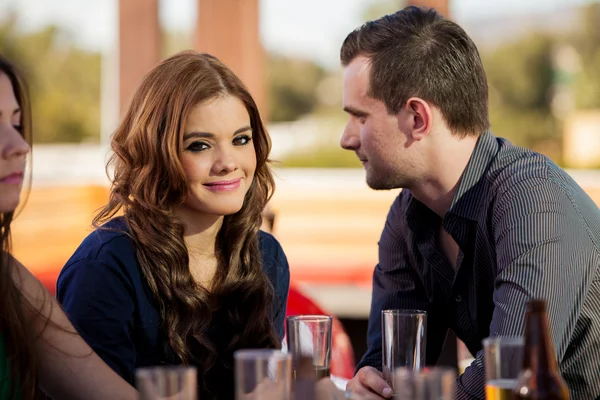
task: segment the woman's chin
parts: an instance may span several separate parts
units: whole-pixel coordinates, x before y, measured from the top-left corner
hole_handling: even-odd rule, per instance
[[[20,199],[19,195],[15,196],[11,196],[3,195],[1,196],[0,197],[0,213],[7,213],[14,212],[17,208],[19,204]]]

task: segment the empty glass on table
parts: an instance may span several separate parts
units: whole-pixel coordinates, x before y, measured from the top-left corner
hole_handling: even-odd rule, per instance
[[[419,310],[384,310],[381,312],[382,334],[382,369],[384,378],[394,389],[394,379],[396,368],[405,367],[416,371],[424,368],[425,364],[426,338],[427,315],[425,311]]]
[[[324,315],[299,315],[287,317],[286,322],[288,351],[292,356],[293,363],[295,364],[297,360],[304,356],[312,357],[315,374],[317,380],[330,376],[332,336],[332,317]]]
[[[290,398],[291,388],[292,363],[290,355],[279,350],[269,349],[245,349],[234,352],[235,366],[235,386],[236,400],[287,400]]]
[[[137,369],[135,374],[136,378],[136,387],[139,392],[139,400],[197,400],[197,371],[195,367],[189,366],[157,366]]]

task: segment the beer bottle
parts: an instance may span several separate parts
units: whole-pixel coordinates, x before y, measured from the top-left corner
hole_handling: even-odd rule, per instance
[[[513,391],[513,399],[546,400],[569,400],[569,392],[566,384],[559,373],[554,348],[550,335],[545,300],[533,300],[528,303],[525,325],[525,336],[523,360],[523,367]]]

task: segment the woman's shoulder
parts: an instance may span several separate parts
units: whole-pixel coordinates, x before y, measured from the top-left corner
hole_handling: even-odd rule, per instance
[[[267,232],[260,230],[258,236],[260,249],[263,260],[264,261],[276,259],[282,257],[286,258],[282,247],[278,240],[271,234]]]
[[[85,238],[65,265],[66,268],[83,260],[90,260],[109,265],[113,264],[117,262],[124,265],[131,265],[131,263],[136,263],[137,259],[134,246],[129,235],[129,230],[126,222],[123,217],[115,217],[94,230]]]
[[[263,269],[268,276],[273,280],[277,280],[289,276],[289,267],[287,259],[282,247],[278,240],[271,234],[263,231],[259,231],[259,242],[262,259]]]

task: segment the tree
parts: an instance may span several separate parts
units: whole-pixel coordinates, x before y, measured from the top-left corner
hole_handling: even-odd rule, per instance
[[[100,79],[101,57],[99,53],[85,51],[74,46],[72,38],[66,32],[55,26],[48,26],[36,32],[23,33],[17,30],[17,18],[12,14],[0,24],[0,53],[16,64],[24,73],[29,84],[33,109],[34,139],[36,143],[95,141],[99,140],[100,96]]]
[[[580,63],[581,69],[575,78],[574,87],[576,104],[579,109],[589,109],[600,108],[600,48],[597,43],[600,43],[600,3],[593,3],[582,7],[581,13],[581,20],[580,29],[572,36],[570,40],[580,57]]]
[[[554,38],[546,34],[534,33],[526,37],[504,45],[482,56],[488,79],[490,99],[490,120],[494,133],[507,138],[515,144],[542,151],[556,160],[560,160],[559,145],[561,134],[561,127],[551,111],[551,91],[553,84],[553,68],[551,58],[553,47],[556,42]]]
[[[275,54],[269,54],[268,65],[270,109],[269,113],[273,122],[292,121],[310,113],[318,106],[317,85],[325,77],[326,72],[322,67],[311,61],[286,57]]]

